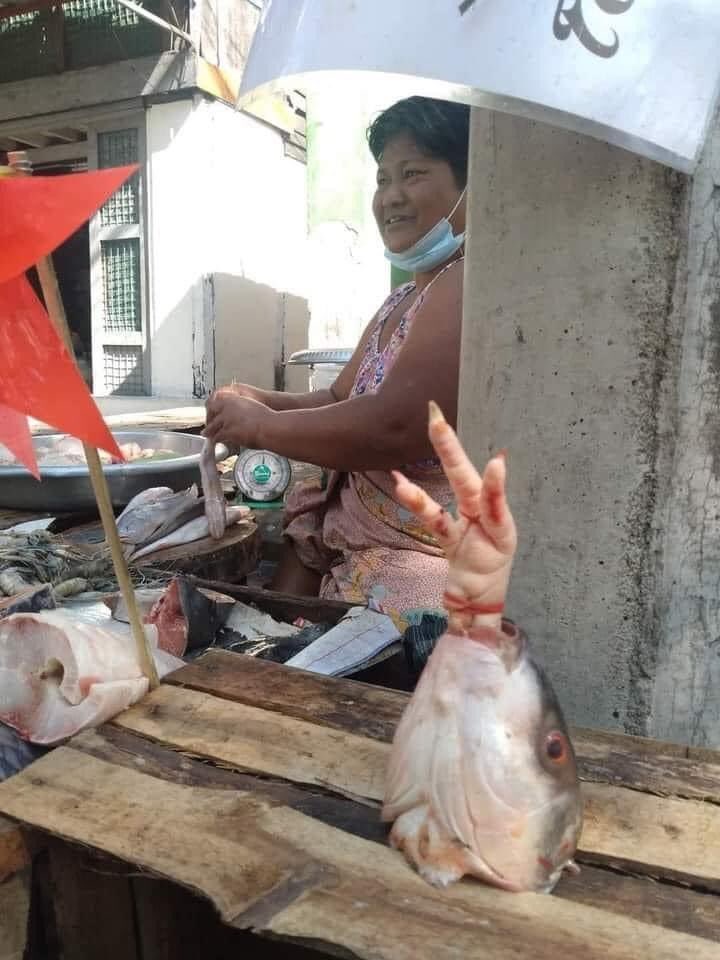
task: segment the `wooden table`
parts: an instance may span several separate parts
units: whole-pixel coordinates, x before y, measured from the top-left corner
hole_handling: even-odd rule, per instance
[[[29,957],[99,958],[282,957],[342,956],[380,960],[553,958],[566,955],[589,960],[718,960],[720,950],[720,754],[588,730],[574,730],[586,805],[580,876],[563,878],[553,896],[508,894],[469,880],[443,892],[427,886],[388,845],[378,817],[389,743],[408,695],[351,681],[332,680],[225,652],[211,652],[172,675],[161,687],[110,724],[75,737],[0,786],[0,812],[26,827],[31,841],[43,840],[46,876],[36,860],[36,899],[46,922],[44,953],[29,951]]]
[[[111,429],[121,430],[167,429],[176,432],[198,433],[205,426],[205,405],[186,405],[169,408],[146,409],[122,413],[105,415],[104,420]],[[33,435],[43,435],[57,433],[56,429],[31,421],[31,431]]]

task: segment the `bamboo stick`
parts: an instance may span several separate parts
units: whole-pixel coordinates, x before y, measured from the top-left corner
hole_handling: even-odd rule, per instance
[[[111,555],[120,590],[127,607],[131,629],[141,670],[149,682],[150,690],[159,686],[159,680],[153,659],[148,648],[145,632],[141,621],[133,587],[118,532],[106,478],[96,448],[85,443],[83,445],[90,476],[106,539],[110,547]],[[49,255],[36,265],[48,315],[74,362],[75,356],[72,341],[52,259]],[[21,164],[26,163],[24,152],[18,152],[9,156],[10,165],[22,169]]]

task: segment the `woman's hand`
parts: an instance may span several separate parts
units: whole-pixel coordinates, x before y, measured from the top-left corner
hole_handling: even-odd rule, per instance
[[[202,434],[214,442],[221,442],[231,447],[261,448],[263,444],[261,438],[264,425],[272,412],[267,406],[238,392],[235,386],[220,388],[212,393],[206,404],[206,427]]]
[[[456,497],[458,520],[454,519],[423,490],[396,472],[396,496],[401,503],[423,521],[429,532],[436,536],[447,556],[449,566],[445,605],[450,617],[450,629],[460,630],[482,625],[500,626],[517,540],[515,524],[505,496],[505,459],[501,454],[490,460],[481,477],[467,457],[455,433],[447,423],[438,407],[431,402],[429,436]]]
[[[263,402],[261,397],[262,391],[258,388],[246,383],[232,383],[221,387],[215,392],[224,391],[228,391],[233,393],[238,396],[258,401]]]

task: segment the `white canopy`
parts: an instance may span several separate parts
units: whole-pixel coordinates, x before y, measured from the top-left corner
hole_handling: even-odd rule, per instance
[[[241,104],[269,87],[302,86],[309,73],[347,71],[369,71],[422,78],[417,91],[536,119],[597,137],[686,172],[693,172],[716,106],[720,82],[720,0],[290,0],[266,0],[239,94]]]

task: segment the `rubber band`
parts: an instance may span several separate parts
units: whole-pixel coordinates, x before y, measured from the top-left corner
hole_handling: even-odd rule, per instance
[[[443,594],[443,603],[448,610],[454,613],[467,613],[475,615],[491,615],[502,614],[504,610],[504,603],[494,604],[483,604],[470,602],[462,598],[456,597],[446,592]]]

